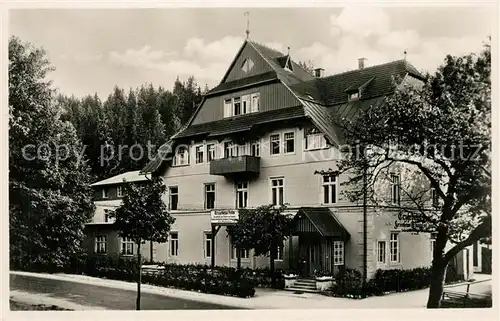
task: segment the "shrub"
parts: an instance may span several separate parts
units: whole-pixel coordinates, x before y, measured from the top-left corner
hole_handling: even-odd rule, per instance
[[[241,275],[252,283],[254,287],[260,287],[271,288],[284,289],[285,285],[284,275],[284,271],[279,269],[274,270],[275,276],[276,284],[272,285],[272,271],[268,268],[260,268],[254,269],[248,268],[244,268],[240,270]]]
[[[336,284],[332,290],[334,295],[346,297],[364,297],[374,295],[380,295],[391,292],[399,292],[426,288],[430,285],[431,269],[428,267],[420,267],[418,268],[403,270],[401,269],[377,270],[373,278],[367,281],[363,289],[362,275],[359,271],[347,268],[339,272],[336,277]],[[462,280],[462,276],[457,273],[453,265],[449,265],[447,271],[445,283]]]
[[[148,272],[143,272],[142,279],[143,283],[167,287],[171,287],[208,293],[224,295],[229,295],[241,297],[252,297],[255,293],[253,282],[249,279],[243,276],[241,272],[229,267],[215,267],[212,271],[208,265],[194,264],[183,265],[177,264],[160,264],[165,268],[161,270]],[[137,277],[137,262],[136,258],[130,258],[107,256],[90,256],[86,261],[83,269],[85,274],[91,276],[113,279],[128,281],[135,281]]]
[[[358,270],[349,268],[343,268],[335,277],[336,284],[332,287],[332,292],[337,295],[342,296],[360,298],[363,294],[362,287],[363,283],[362,276]]]

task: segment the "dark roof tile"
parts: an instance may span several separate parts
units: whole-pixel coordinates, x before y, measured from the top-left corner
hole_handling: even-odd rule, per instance
[[[302,106],[298,106],[296,107],[284,108],[265,112],[261,112],[243,115],[224,119],[217,121],[189,126],[187,129],[175,135],[175,139],[198,136],[216,137],[225,135],[231,133],[235,133],[249,130],[254,126],[266,123],[290,119],[304,117],[304,110]]]
[[[366,84],[367,85],[362,94],[362,99],[376,97],[390,94],[394,92],[394,77],[404,77],[407,73],[419,79],[425,78],[409,63],[404,60],[399,60],[383,64],[365,68],[360,70],[354,70],[322,78],[318,78],[310,81],[294,85],[290,88],[303,97],[310,95],[316,100],[321,102],[326,105],[332,105],[346,102],[348,99],[347,90],[360,87]]]
[[[219,93],[239,89],[246,87],[253,86],[251,85],[268,81],[279,80],[275,71],[268,72],[252,76],[231,81],[222,83],[210,90],[205,96],[210,96]]]

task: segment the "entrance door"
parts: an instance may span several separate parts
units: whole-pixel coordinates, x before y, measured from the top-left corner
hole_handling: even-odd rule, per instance
[[[299,242],[299,261],[298,263],[299,273],[301,277],[307,277],[309,276],[310,266],[310,253],[309,244],[304,242]]]
[[[319,242],[312,239],[307,238],[303,237],[299,242],[299,274],[303,277],[309,277],[314,275],[314,270],[321,270],[321,247]]]

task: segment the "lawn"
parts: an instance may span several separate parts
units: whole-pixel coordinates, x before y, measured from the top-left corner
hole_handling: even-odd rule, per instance
[[[60,308],[60,307],[53,305],[33,304],[29,304],[12,300],[12,299],[9,300],[10,304],[10,310],[13,311],[48,311],[52,310],[65,311],[71,311],[68,309]]]

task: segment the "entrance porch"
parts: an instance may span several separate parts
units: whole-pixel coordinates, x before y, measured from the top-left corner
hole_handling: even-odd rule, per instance
[[[289,249],[290,247],[289,264],[290,268],[298,272],[300,277],[305,278],[326,275],[334,276],[345,264],[345,244],[351,236],[330,210],[330,209],[321,207],[319,208],[300,208],[294,218],[292,235],[289,238]],[[298,243],[292,241],[293,237],[298,238]],[[296,248],[293,248],[294,243]]]

